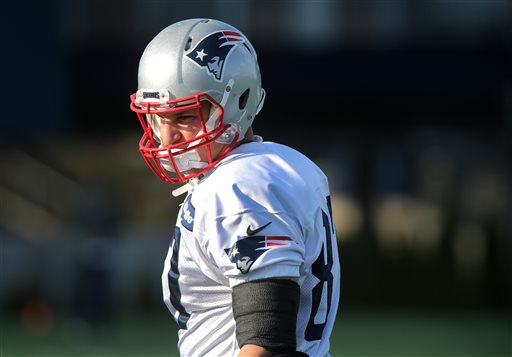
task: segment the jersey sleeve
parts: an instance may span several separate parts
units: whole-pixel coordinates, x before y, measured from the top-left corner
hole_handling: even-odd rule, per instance
[[[213,258],[216,264],[228,280],[231,287],[245,282],[269,278],[284,277],[299,277],[300,268],[304,260],[304,245],[300,228],[293,218],[282,212],[276,213],[266,211],[260,212],[248,211],[243,213],[217,219],[208,228],[206,234],[214,239],[208,239],[207,254]]]
[[[228,279],[230,287],[245,282],[269,278],[284,277],[300,277],[305,265],[305,248],[314,217],[309,213],[317,207],[312,204],[310,194],[315,189],[308,185],[310,172],[309,168],[289,153],[258,153],[258,148],[252,148],[249,154],[234,158],[207,177],[195,188],[192,200],[196,209],[195,236],[206,261],[213,264],[218,273]],[[292,161],[295,166],[305,166],[300,174],[290,167]]]

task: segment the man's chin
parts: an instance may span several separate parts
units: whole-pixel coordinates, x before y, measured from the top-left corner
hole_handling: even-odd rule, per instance
[[[198,172],[200,170],[198,169],[193,168],[189,169],[180,171],[181,175],[185,176],[193,174]],[[173,177],[178,177],[178,176],[173,168],[172,170],[168,165],[165,165],[164,167],[169,174]]]

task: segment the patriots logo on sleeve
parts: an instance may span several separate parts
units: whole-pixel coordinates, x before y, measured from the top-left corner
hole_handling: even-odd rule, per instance
[[[243,44],[250,51],[241,34],[234,31],[218,31],[208,35],[200,40],[193,49],[186,53],[186,58],[191,60],[200,67],[205,69],[219,81],[221,80],[225,62],[229,54],[236,45]]]
[[[254,262],[266,251],[274,247],[281,246],[286,246],[291,244],[292,240],[289,236],[252,236],[243,238],[234,243],[232,247],[224,250],[232,263],[236,263],[237,268],[244,274],[248,273]]]

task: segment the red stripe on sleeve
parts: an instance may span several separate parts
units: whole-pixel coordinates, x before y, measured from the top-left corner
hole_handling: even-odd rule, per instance
[[[276,240],[291,241],[292,239],[290,237],[286,236],[266,236],[267,240]]]

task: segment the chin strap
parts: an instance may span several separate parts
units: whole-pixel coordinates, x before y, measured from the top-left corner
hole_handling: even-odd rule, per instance
[[[266,92],[262,87],[261,90],[261,97],[257,105],[256,111],[255,115],[257,115],[261,110],[263,106],[266,96]]]
[[[175,197],[178,197],[192,189],[192,188],[196,186],[199,181],[203,176],[204,175],[200,175],[199,177],[192,178],[183,185],[177,188],[172,191],[172,195]]]
[[[217,106],[211,114],[210,114],[208,119],[205,124],[206,127],[208,131],[210,131],[214,129],[220,116],[219,110]],[[224,110],[229,99],[231,94],[231,91],[234,85],[234,80],[230,79],[227,84],[225,88],[223,96],[219,104],[222,108]]]

